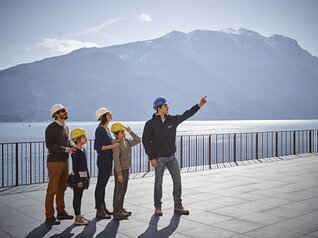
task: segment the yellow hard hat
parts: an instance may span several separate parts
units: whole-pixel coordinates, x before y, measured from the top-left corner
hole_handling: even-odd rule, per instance
[[[125,130],[125,127],[120,123],[116,123],[112,124],[111,128],[111,132],[115,133],[116,132],[123,130]]]
[[[84,129],[80,128],[76,128],[72,130],[70,135],[71,139],[72,140],[74,141],[81,136],[86,135],[86,131]]]

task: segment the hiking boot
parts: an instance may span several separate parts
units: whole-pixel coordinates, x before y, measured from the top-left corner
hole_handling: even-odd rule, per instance
[[[107,215],[113,215],[113,212],[111,212],[106,208],[106,204],[107,203],[103,202],[102,206],[104,210]]]
[[[155,215],[160,216],[164,215],[163,214],[161,208],[155,208]]]
[[[72,219],[75,217],[71,215],[69,215],[65,210],[57,214],[57,219],[61,220],[66,219]]]
[[[60,221],[59,221],[53,216],[54,217],[46,218],[45,223],[51,225],[59,225],[60,223]]]
[[[104,207],[99,207],[101,208],[97,209],[96,216],[97,219],[110,219],[111,217],[111,216],[106,214],[103,208]]]
[[[176,207],[174,210],[174,212],[182,215],[189,215],[189,210],[184,209],[184,207]]]
[[[84,218],[82,215],[76,215],[75,218],[74,224],[79,225],[88,225],[89,223],[90,222],[85,219]]]
[[[113,218],[117,220],[122,220],[127,219],[127,217],[126,213],[125,213],[121,211],[117,213],[114,213]]]
[[[132,212],[125,210],[127,209],[122,209],[122,211],[125,215],[126,214],[127,217],[131,216]]]

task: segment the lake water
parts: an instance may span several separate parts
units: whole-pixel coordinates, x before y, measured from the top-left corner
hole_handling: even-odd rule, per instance
[[[278,131],[301,130],[314,129],[318,129],[318,120],[225,120],[219,121],[186,121],[179,125],[177,133],[179,135],[191,135],[210,134],[233,133],[255,132]],[[0,142],[19,142],[40,141],[44,141],[44,135],[46,127],[51,122],[29,122],[31,123],[22,122],[20,123],[0,123]],[[72,122],[67,121],[67,124],[70,130],[76,127],[83,127],[87,132],[88,138],[93,139],[95,130],[98,124],[97,122],[88,121]],[[142,133],[145,122],[143,121],[127,121],[122,123],[134,130],[139,135],[143,134]]]

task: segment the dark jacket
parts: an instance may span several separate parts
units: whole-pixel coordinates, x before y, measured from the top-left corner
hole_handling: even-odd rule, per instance
[[[107,145],[111,145],[113,140],[109,131],[107,131],[104,127],[100,126],[99,125],[96,129],[95,133],[94,148],[97,151],[98,155],[98,159],[108,159],[112,160],[112,149],[106,150],[102,150],[102,146]]]
[[[79,149],[78,149],[71,155],[72,159],[72,169],[75,176],[75,179],[76,183],[83,181],[84,181],[89,178],[89,174],[87,164],[87,162],[85,150],[83,151]],[[80,171],[83,172],[87,172],[87,176],[86,178],[82,177],[81,178],[79,173]]]
[[[164,123],[161,119],[159,115],[154,114],[152,118],[146,122],[143,133],[142,138],[143,146],[144,144],[145,151],[148,156],[150,160],[155,159],[159,157],[168,157],[172,155],[176,152],[176,147],[175,143],[176,137],[176,130],[178,125],[195,114],[200,108],[197,104],[190,109],[186,111],[181,115],[174,115],[176,116],[166,115]]]
[[[65,148],[70,146],[69,135],[69,131],[67,126],[66,125],[62,126],[55,122],[51,122],[53,123],[49,124],[45,131],[45,137],[46,147],[48,148],[48,152],[47,161],[50,162],[63,161],[67,161],[69,157],[69,154],[65,152]]]

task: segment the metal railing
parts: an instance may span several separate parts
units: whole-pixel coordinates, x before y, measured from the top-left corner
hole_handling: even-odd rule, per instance
[[[296,154],[317,152],[318,148],[318,130],[297,130],[293,131],[258,132],[244,133],[219,134],[199,135],[189,135],[177,136],[176,144],[177,148],[176,156],[181,169],[188,168],[194,168],[195,170],[210,169],[215,165],[229,163],[236,163],[248,160],[282,156]],[[0,169],[1,173],[0,180],[0,187],[15,186],[26,184],[30,184],[47,182],[47,170],[46,166],[47,150],[44,141],[38,142],[0,143]],[[142,144],[133,147],[132,154],[132,158],[131,173],[149,172],[153,170],[144,151]],[[90,139],[85,146],[88,162],[88,168],[92,177],[97,176],[97,168],[96,163],[97,155],[94,149],[94,140]]]

